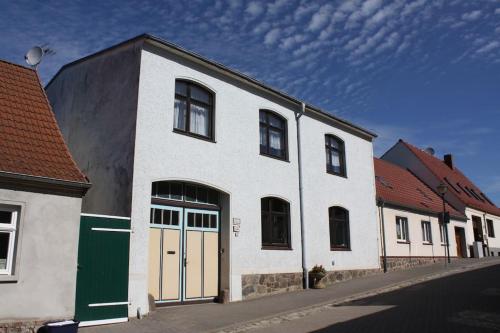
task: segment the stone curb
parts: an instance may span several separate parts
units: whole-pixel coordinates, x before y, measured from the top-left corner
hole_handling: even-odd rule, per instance
[[[390,292],[418,284],[443,277],[499,264],[499,262],[492,262],[490,261],[473,264],[468,266],[462,266],[438,273],[431,273],[417,278],[413,278],[383,287],[363,292],[349,296],[320,303],[290,311],[280,313],[269,316],[227,326],[210,331],[213,333],[238,333],[245,332],[256,329],[260,329],[285,322],[299,319],[307,316],[313,314],[330,309],[333,307],[346,303],[378,295]]]

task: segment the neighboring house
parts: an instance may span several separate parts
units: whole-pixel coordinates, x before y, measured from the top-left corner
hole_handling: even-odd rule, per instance
[[[381,232],[380,243],[382,265],[388,269],[408,268],[413,266],[436,262],[447,257],[447,249],[446,234],[449,238],[449,245],[450,257],[466,257],[466,250],[467,238],[466,231],[467,217],[445,202],[445,209],[451,215],[450,223],[444,225],[439,222],[439,214],[443,212],[443,199],[409,171],[389,162],[376,158],[374,160],[376,180],[379,228]]]
[[[77,250],[82,197],[90,185],[73,160],[66,146],[37,75],[34,70],[0,60],[0,332],[14,322],[32,322],[21,324],[24,328],[37,325],[46,320],[73,318],[75,310],[75,292],[77,268]]]
[[[445,155],[442,161],[429,153],[401,140],[400,140],[383,155],[383,159],[407,168],[431,188],[436,191],[438,184],[445,184],[448,188],[445,197],[446,201],[460,212],[465,214],[468,219],[466,234],[467,242],[467,252],[469,257],[500,256],[500,236],[496,235],[500,228],[500,209],[487,197],[485,193],[464,175],[454,164],[452,155]]]
[[[372,146],[373,133],[326,113],[244,75],[152,36],[143,35],[64,66],[46,87],[63,133],[78,164],[95,183],[83,200],[84,213],[131,218],[131,227],[128,293],[115,300],[110,294],[104,302],[120,302],[129,299],[128,316],[148,312],[153,301],[157,304],[175,304],[193,301],[211,301],[219,297],[234,301],[266,294],[303,288],[303,273],[318,263],[344,277],[366,274],[379,269],[375,195]],[[121,320],[113,314],[107,318]],[[96,314],[95,320],[105,319]]]

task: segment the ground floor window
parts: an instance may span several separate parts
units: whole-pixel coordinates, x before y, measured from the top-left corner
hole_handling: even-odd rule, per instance
[[[423,221],[421,222],[422,232],[422,238],[424,243],[432,243],[432,242],[431,223],[428,221]]]
[[[329,207],[329,216],[330,238],[330,250],[346,250],[350,249],[350,242],[349,219],[349,211],[341,207]]]
[[[443,224],[441,223],[439,224],[440,236],[440,240],[442,244],[446,244],[446,234],[445,227],[447,227]]]
[[[404,217],[396,217],[396,229],[397,239],[398,241],[409,242],[408,220],[408,219]]]
[[[278,198],[268,197],[261,199],[261,221],[262,243],[262,248],[283,248],[287,249],[291,248],[290,243],[290,228],[289,203]]]
[[[17,221],[18,211],[13,208],[7,208],[0,205],[0,275],[12,275],[14,258],[16,237],[17,225]]]

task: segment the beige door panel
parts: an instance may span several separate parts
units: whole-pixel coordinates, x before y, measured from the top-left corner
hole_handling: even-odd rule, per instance
[[[202,231],[194,231],[188,230],[186,233],[186,264],[185,271],[186,289],[185,294],[186,298],[200,298],[202,295],[201,289],[202,283]]]
[[[149,237],[149,276],[148,280],[149,288],[149,293],[153,296],[155,300],[160,300],[160,256],[161,234],[161,229],[150,228]]]
[[[162,300],[175,300],[179,299],[179,271],[180,249],[180,237],[181,233],[180,230],[172,229],[163,229],[163,254],[162,287]]]
[[[218,232],[204,232],[203,251],[203,258],[204,256],[203,265],[204,263],[203,272],[203,297],[213,297],[217,296],[218,292]]]

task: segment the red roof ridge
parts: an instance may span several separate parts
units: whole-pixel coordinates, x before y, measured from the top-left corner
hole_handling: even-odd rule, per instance
[[[0,62],[3,63],[10,65],[12,65],[18,67],[18,68],[30,71],[36,72],[36,70],[32,68],[22,65],[12,62],[4,60],[5,59],[0,59]]]

